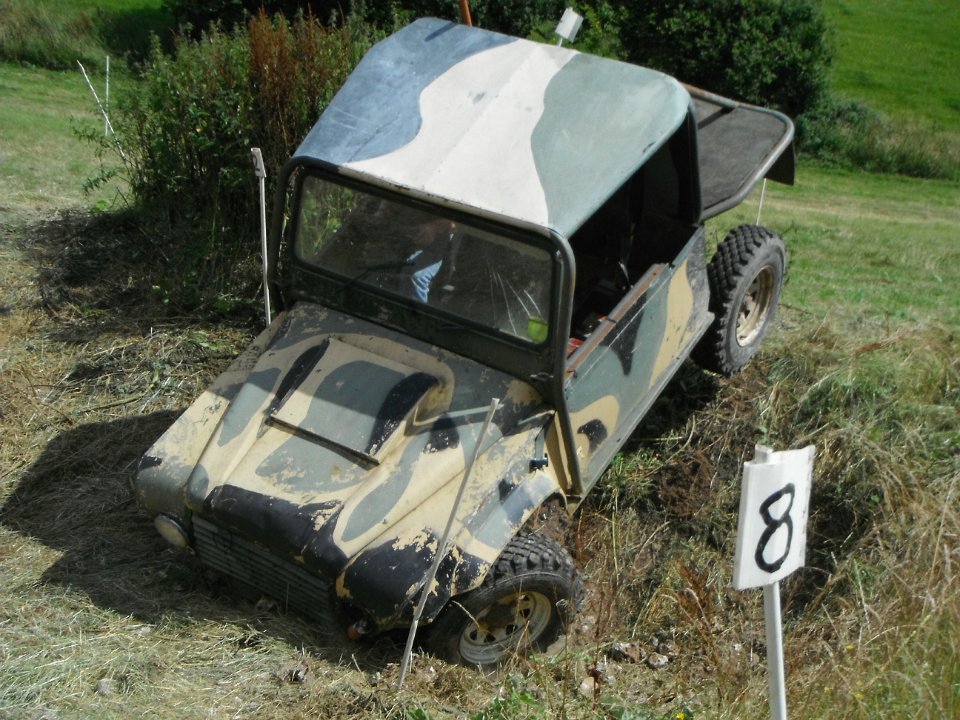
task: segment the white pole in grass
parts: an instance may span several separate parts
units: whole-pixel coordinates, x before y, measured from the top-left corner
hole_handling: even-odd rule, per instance
[[[759,201],[758,212],[757,218],[756,225],[760,225],[763,206],[764,203],[765,191],[767,183],[767,179],[764,177],[761,188],[761,193]]]
[[[109,130],[106,115],[109,111],[109,88],[110,66],[110,58],[108,54],[106,57],[105,70],[105,98],[104,102],[105,110],[105,118],[104,135],[107,136]]]
[[[446,555],[449,536],[466,488],[490,425],[500,403],[499,398],[493,398],[491,402],[481,427],[480,432],[466,468],[443,533],[438,544],[434,558],[422,588],[420,598],[414,613],[402,659],[398,682],[398,690],[402,689],[412,656],[412,648],[420,618],[423,612],[441,561]]]
[[[764,607],[771,717],[775,720],[787,720],[787,714],[779,582],[805,563],[806,532],[815,448],[811,446],[798,450],[775,452],[769,448],[757,444],[754,459],[744,464],[739,513],[733,580],[734,589],[741,590],[761,586],[764,590]]]
[[[765,636],[767,648],[767,657],[769,700],[771,716],[774,720],[787,720],[787,713],[782,628],[781,607],[779,589],[779,581],[771,584],[763,586],[764,600],[765,630]]]
[[[254,165],[255,174],[259,181],[261,242],[262,258],[262,268],[264,295],[264,305],[266,325],[269,326],[272,320],[272,315],[268,273],[268,244],[267,239],[265,186],[266,172],[260,148],[251,148]]]
[[[119,154],[124,161],[126,161],[126,157],[121,147],[115,131],[110,121],[106,110],[89,78],[88,74],[79,59],[77,63],[80,68],[88,87],[93,95],[100,111],[104,118],[107,127],[110,133],[114,136],[114,140]]]

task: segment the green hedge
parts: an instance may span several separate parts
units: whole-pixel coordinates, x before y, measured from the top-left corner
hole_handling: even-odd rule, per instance
[[[707,90],[741,100],[780,109],[792,116],[797,116],[817,106],[827,94],[829,68],[832,56],[827,40],[827,27],[818,5],[812,0],[689,0],[679,3],[674,0],[645,0],[631,5],[623,27],[624,43],[629,60],[654,67]]]
[[[353,20],[336,29],[325,29],[316,19],[301,17],[291,22],[280,16],[271,19],[262,14],[230,33],[212,29],[198,41],[178,39],[173,56],[155,47],[133,92],[118,99],[114,123],[127,156],[126,170],[135,201],[171,241],[165,253],[169,272],[161,290],[187,304],[222,302],[225,297],[249,294],[250,288],[236,286],[238,276],[254,283],[258,278],[255,271],[236,274],[237,265],[253,265],[259,228],[259,213],[250,150],[254,145],[262,149],[270,180],[275,178],[284,161],[290,156],[375,37],[369,26]]]

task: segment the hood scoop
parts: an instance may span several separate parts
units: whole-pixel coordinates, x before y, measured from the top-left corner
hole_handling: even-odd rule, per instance
[[[304,368],[300,381],[290,388],[269,416],[271,422],[286,426],[346,451],[375,465],[380,463],[403,433],[403,428],[427,393],[441,382],[435,377],[339,340],[331,339],[325,352],[320,353],[311,369]]]

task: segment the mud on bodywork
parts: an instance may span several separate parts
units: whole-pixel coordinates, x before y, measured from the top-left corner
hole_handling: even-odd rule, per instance
[[[451,596],[477,586],[505,543],[544,499],[562,490],[550,467],[532,466],[535,450],[554,414],[529,385],[437,348],[315,305],[300,303],[276,323],[176,422],[143,459],[138,476],[139,502],[152,514],[168,513],[189,524],[192,518],[205,518],[308,572],[334,580],[337,598],[383,628],[408,622],[411,602],[417,597],[446,521],[490,398],[503,401],[482,448],[456,522],[449,555],[443,561],[424,615],[429,620]],[[282,599],[285,588],[260,588]]]
[[[699,230],[671,265],[659,264],[651,268],[591,334],[587,340],[570,359],[565,387],[566,406],[576,446],[576,455],[585,492],[593,485],[686,357],[713,317],[708,310],[709,294],[704,256],[704,232]]]
[[[571,508],[580,502],[712,322],[703,220],[739,202],[762,176],[792,182],[792,123],[780,114],[708,95],[656,71],[438,20],[418,20],[375,46],[358,66],[280,174],[267,260],[269,289],[284,311],[143,457],[136,484],[139,501],[168,540],[192,547],[204,563],[326,623],[338,605],[373,631],[408,625],[473,450],[480,443],[480,453],[452,526],[451,546],[429,588],[423,623],[436,618],[451,597],[476,589],[532,512],[554,495]],[[491,397],[502,400],[489,433],[478,437]],[[443,228],[430,242],[413,228]]]

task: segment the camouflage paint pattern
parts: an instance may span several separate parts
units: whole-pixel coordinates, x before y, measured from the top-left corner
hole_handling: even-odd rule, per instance
[[[189,532],[202,561],[230,563],[231,554],[281,565],[277,583],[327,578],[340,603],[381,630],[408,624],[451,510],[491,397],[502,399],[453,525],[450,549],[431,588],[423,622],[432,620],[450,597],[477,587],[503,548],[542,503],[554,496],[573,508],[597,479],[710,322],[703,228],[687,225],[670,258],[653,263],[569,358],[566,353],[570,327],[554,327],[550,367],[535,375],[495,369],[391,327],[402,321],[404,307],[364,319],[304,299],[286,309],[143,457],[136,483],[139,502],[150,515],[173,515]],[[284,169],[286,180],[300,167],[319,167],[382,190],[548,237],[562,266],[554,322],[569,324],[577,269],[568,239],[672,137],[693,112],[689,93],[674,80],[654,71],[437,20],[419,20],[372,48]],[[285,183],[280,185],[273,249],[279,248]],[[284,585],[260,588],[283,597]],[[208,556],[205,542],[222,544]]]
[[[402,624],[421,588],[491,398],[501,398],[501,406],[485,439],[456,522],[450,556],[443,562],[425,615],[431,619],[450,596],[477,586],[505,543],[545,499],[561,492],[562,483],[552,468],[531,468],[537,436],[544,432],[554,413],[529,385],[466,359],[378,326],[307,303],[300,303],[273,323],[270,330],[168,430],[143,459],[138,478],[139,500],[150,513],[166,512],[187,521],[195,513],[259,543],[278,557],[335,580],[339,599],[362,609],[380,628]],[[250,372],[240,388],[235,383],[244,371]]]
[[[586,491],[593,485],[710,323],[713,317],[708,310],[709,292],[706,273],[704,231],[700,228],[672,264],[655,264],[613,310],[570,359],[565,390],[567,409],[575,436],[576,454]]]
[[[375,46],[363,59],[294,155],[294,163],[312,159],[338,168],[340,172],[436,202],[443,202],[516,225],[533,225],[567,238],[671,136],[691,110],[690,94],[674,79],[649,69],[435,19],[420,19]]]

